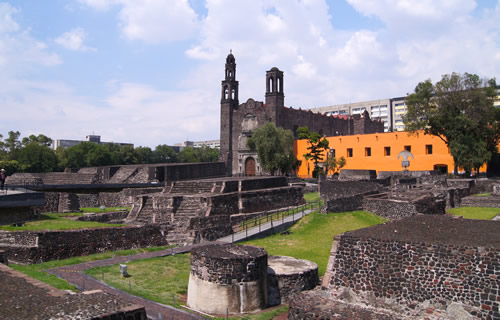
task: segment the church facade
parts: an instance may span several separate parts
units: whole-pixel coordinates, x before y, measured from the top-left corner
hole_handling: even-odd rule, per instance
[[[259,162],[257,153],[250,150],[247,145],[248,138],[252,136],[252,132],[266,122],[273,122],[277,127],[292,130],[295,136],[299,127],[307,126],[310,130],[326,136],[351,135],[384,132],[383,122],[370,119],[369,114],[366,112],[361,115],[345,116],[327,116],[307,110],[289,108],[284,106],[284,73],[275,67],[266,72],[266,83],[265,102],[257,101],[251,98],[244,103],[240,104],[238,98],[239,84],[236,78],[236,65],[234,56],[231,52],[226,58],[225,71],[225,80],[222,81],[221,102],[220,151],[220,161],[224,161],[228,170],[227,174],[231,176],[249,176],[266,174]]]

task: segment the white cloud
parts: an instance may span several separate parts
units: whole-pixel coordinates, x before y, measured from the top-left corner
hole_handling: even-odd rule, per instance
[[[16,14],[19,11],[7,3],[0,3],[0,34],[5,33],[18,31],[19,27],[17,23],[13,20],[12,15]]]
[[[75,28],[70,31],[64,33],[60,36],[54,40],[58,44],[67,49],[77,51],[96,51],[95,48],[88,47],[83,44],[87,35],[85,31],[81,28]]]
[[[55,54],[48,52],[46,44],[33,38],[30,34],[29,30],[22,30],[15,20],[13,16],[20,11],[6,3],[0,3],[0,70],[1,78],[8,80],[8,76],[14,76],[22,73],[36,66],[53,66],[61,63],[60,57]]]
[[[124,37],[131,40],[141,40],[147,43],[158,43],[175,41],[188,39],[194,36],[199,26],[198,17],[187,1],[188,0],[146,0],[142,1],[130,0],[79,0],[83,3],[93,8],[100,10],[105,10],[113,5],[117,5],[121,7],[119,14],[119,24]]]

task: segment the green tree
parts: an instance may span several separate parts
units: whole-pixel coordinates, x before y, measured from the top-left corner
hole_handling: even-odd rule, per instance
[[[153,163],[153,152],[150,147],[145,147],[139,146],[141,147],[136,147],[134,150],[135,156],[139,164],[148,164]]]
[[[346,165],[346,160],[343,156],[338,159],[331,153],[328,153],[328,155],[325,161],[326,174],[327,176],[331,170],[333,176],[336,172],[338,174],[342,168]]]
[[[247,141],[247,145],[252,151],[256,151],[258,155],[259,161],[263,168],[268,171],[273,175],[279,170],[283,175],[291,172],[296,161],[293,151],[293,134],[291,130],[286,130],[282,128],[277,128],[272,122],[268,122],[256,129]]]
[[[8,134],[8,138],[5,139],[3,143],[3,149],[6,153],[5,158],[5,160],[17,160],[18,158],[18,154],[21,147],[21,142],[19,141],[20,133],[19,131],[9,131]]]
[[[94,145],[90,146],[85,157],[85,166],[88,167],[104,166],[113,164],[110,152],[108,150],[105,146],[93,143],[92,144]]]
[[[22,145],[25,146],[29,144],[30,143],[35,143],[49,147],[52,145],[52,139],[42,134],[37,135],[39,136],[31,135],[28,137],[24,137],[21,142]]]
[[[179,152],[178,157],[178,161],[182,163],[191,163],[200,162],[199,154],[198,153],[195,148],[191,147],[185,147]]]
[[[22,171],[27,172],[51,172],[57,170],[58,164],[58,160],[56,155],[54,151],[49,147],[45,145],[41,145],[35,142],[31,142],[19,150],[18,160]]]
[[[92,149],[97,145],[92,142],[82,142],[74,146],[65,149],[61,152],[56,152],[62,156],[59,159],[61,167],[66,168],[78,168],[87,167],[87,156]]]
[[[164,144],[165,145],[158,145],[153,152],[153,163],[173,163],[177,162],[177,154],[174,150],[174,149],[169,146]]]
[[[495,79],[485,80],[474,74],[465,73],[463,74],[453,73],[449,75],[443,75],[440,81],[433,85],[430,79],[420,83],[416,86],[415,91],[407,97],[408,112],[403,118],[407,130],[411,132],[422,130],[427,134],[436,136],[446,143],[450,149],[455,165],[455,173],[458,167],[464,169],[466,176],[490,160],[493,154],[497,152],[497,145],[500,139],[500,111],[495,108],[493,103],[496,96],[496,84]]]
[[[200,162],[217,162],[219,157],[219,152],[216,148],[212,148],[204,145],[198,148],[195,148],[195,151],[197,154]]]
[[[13,160],[2,160],[4,161],[0,161],[0,169],[4,169],[5,170],[7,175],[9,176],[15,173],[16,172],[20,171],[21,167],[18,162],[19,161]]]
[[[326,150],[328,150],[329,144],[328,140],[324,137],[323,137],[318,133],[310,131],[308,127],[298,127],[297,131],[299,139],[307,139],[309,146],[306,148],[310,151],[303,156],[307,159],[311,159],[314,162],[313,177],[317,178],[322,171],[318,164],[320,162],[324,160],[324,155]]]

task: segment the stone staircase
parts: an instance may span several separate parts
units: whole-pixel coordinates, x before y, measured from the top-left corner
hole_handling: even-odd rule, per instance
[[[122,166],[108,181],[108,183],[124,183],[128,179],[136,172],[138,168],[134,167]]]
[[[223,187],[223,182],[205,181],[176,181],[169,193],[176,194],[195,194],[221,192]]]
[[[58,212],[79,212],[80,210],[80,204],[79,199],[77,195],[72,193],[60,193],[59,196]]]
[[[129,183],[147,183],[149,180],[149,167],[140,167],[142,168],[139,168],[124,182]]]

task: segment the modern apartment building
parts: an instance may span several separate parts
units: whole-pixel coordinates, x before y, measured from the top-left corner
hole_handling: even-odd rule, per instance
[[[314,112],[318,112],[327,115],[351,115],[362,114],[366,110],[369,114],[371,119],[375,119],[379,118],[384,124],[384,131],[386,132],[390,131],[392,124],[391,99],[378,99],[380,100],[375,100],[345,104],[335,105],[325,107],[315,108],[309,109]]]
[[[83,142],[92,142],[98,144],[115,144],[121,146],[129,146],[134,147],[134,144],[129,143],[111,142],[101,142],[101,137],[98,135],[88,135],[87,137],[86,135],[86,140],[75,140],[61,139],[53,140],[52,143],[52,147],[55,151],[58,147],[61,147],[66,148],[71,147]]]
[[[327,106],[328,107],[312,108],[309,110],[329,115],[349,115],[362,114],[366,109],[369,113],[372,120],[378,118],[384,123],[384,132],[395,131],[404,131],[405,127],[403,121],[403,115],[407,113],[406,96],[398,97],[374,100]],[[496,86],[497,95],[493,105],[496,107],[500,107],[500,86]]]

